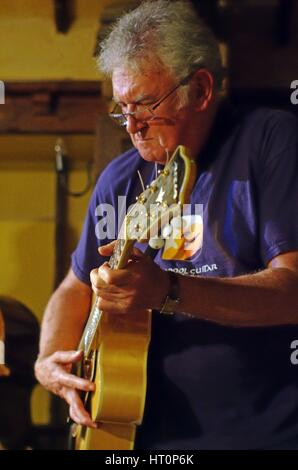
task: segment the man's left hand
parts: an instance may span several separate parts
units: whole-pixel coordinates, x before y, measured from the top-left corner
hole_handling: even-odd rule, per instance
[[[142,309],[159,309],[169,289],[169,280],[166,272],[159,267],[149,256],[145,255],[135,247],[126,267],[122,269],[115,270],[110,268],[107,262],[98,268],[91,271],[90,276],[93,290],[98,298],[98,304],[99,308],[107,313],[114,314],[126,314],[136,312]],[[100,255],[105,256],[109,256],[112,254],[115,242],[111,243],[99,248]]]

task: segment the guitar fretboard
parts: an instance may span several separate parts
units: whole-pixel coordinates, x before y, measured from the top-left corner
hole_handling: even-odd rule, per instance
[[[79,349],[83,349],[86,355],[89,353],[91,346],[96,334],[102,311],[98,306],[98,299],[97,297],[94,303],[85,328],[79,347]],[[130,248],[133,244],[129,241],[125,240],[119,236],[115,244],[113,252],[108,262],[109,266],[113,269],[117,269],[121,267],[123,259],[123,255],[127,256]],[[119,233],[121,234],[123,233],[122,228]]]

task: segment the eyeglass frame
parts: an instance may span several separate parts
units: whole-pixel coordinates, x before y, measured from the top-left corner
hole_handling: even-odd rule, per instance
[[[185,85],[191,80],[195,73],[198,69],[190,73],[176,84],[176,85],[156,102],[151,105],[144,107],[144,110],[148,110],[152,115],[152,119],[139,120],[142,122],[153,120],[158,117],[154,115],[155,109],[159,106],[172,94],[181,86]],[[112,113],[114,112],[109,113],[109,117],[114,121],[121,127],[126,127],[128,122],[127,117],[129,116],[133,117],[139,111],[132,111],[134,112],[120,113]],[[118,106],[120,106],[119,103],[115,103],[114,110]],[[121,118],[123,119],[123,123],[120,122]],[[134,118],[138,120],[140,119]]]

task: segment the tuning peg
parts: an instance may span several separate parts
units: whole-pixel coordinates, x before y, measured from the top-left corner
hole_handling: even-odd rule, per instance
[[[164,245],[164,240],[161,238],[153,237],[155,238],[150,238],[149,242],[149,246],[154,249],[157,250],[163,247]]]
[[[141,204],[145,204],[144,203],[146,200],[144,196],[137,196],[135,199],[137,203]]]
[[[172,225],[170,223],[166,225],[162,228],[162,237],[165,239],[169,237],[172,233],[173,229]]]

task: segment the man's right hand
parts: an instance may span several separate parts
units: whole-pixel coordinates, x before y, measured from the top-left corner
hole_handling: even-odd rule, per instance
[[[82,391],[86,392],[95,390],[95,384],[89,380],[81,378],[71,374],[72,365],[81,360],[83,353],[82,351],[57,351],[50,355],[44,357],[40,356],[35,363],[35,374],[39,382],[48,390],[63,398],[69,405],[69,414],[71,419],[78,424],[95,428],[97,428],[97,424],[93,422],[89,414],[84,407],[78,391]]]

